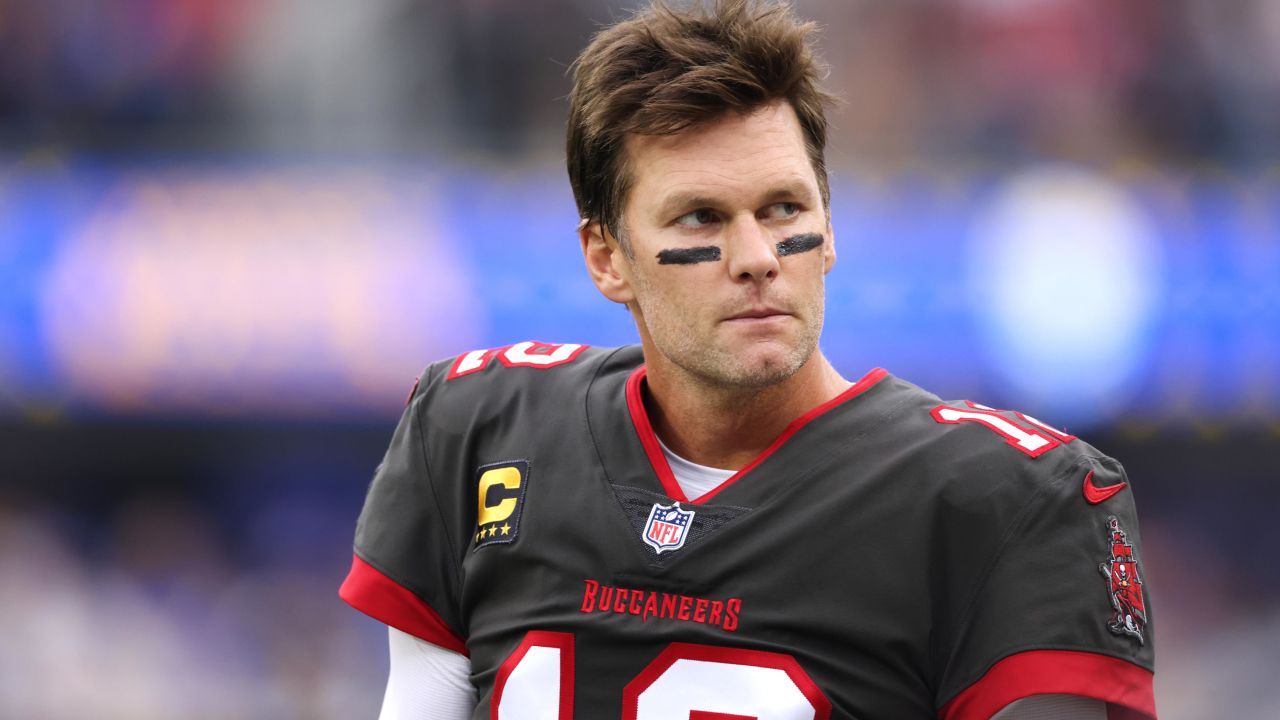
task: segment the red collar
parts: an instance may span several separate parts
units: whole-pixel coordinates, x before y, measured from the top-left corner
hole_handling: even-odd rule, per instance
[[[819,405],[792,421],[766,449],[739,471],[719,485],[695,499],[686,498],[671,470],[648,417],[641,393],[642,383],[646,375],[646,367],[642,363],[629,376],[626,386],[626,401],[636,431],[652,466],[659,478],[666,493],[675,500],[697,504],[708,500],[763,462],[805,425],[834,408],[861,394],[888,375],[887,371],[880,368],[873,369],[839,395]]]

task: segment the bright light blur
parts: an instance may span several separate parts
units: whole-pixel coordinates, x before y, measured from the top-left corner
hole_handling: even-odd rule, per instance
[[[234,413],[259,416],[348,406],[395,407],[422,360],[484,339],[484,317],[471,298],[476,292],[471,276],[423,178],[418,186],[344,168],[323,168],[316,175],[300,171],[164,171],[122,177],[55,252],[39,298],[43,334],[61,382],[75,404],[95,404],[120,412],[148,411]]]
[[[568,65],[593,31],[635,5],[617,0],[364,0],[0,0],[0,718],[346,718],[374,716],[386,672],[386,630],[338,601],[358,508],[415,376],[433,359],[526,340],[614,345],[636,341],[630,315],[600,297],[583,270],[562,154]],[[848,378],[878,365],[943,396],[1016,409],[1066,429],[1126,463],[1143,518],[1141,571],[1154,594],[1158,703],[1164,720],[1280,717],[1280,570],[1275,512],[1280,500],[1280,112],[1280,4],[1269,0],[916,0],[799,0],[799,12],[820,22],[831,88],[846,101],[833,112],[828,157],[838,261],[828,280],[824,351]]]
[[[1052,166],[1025,170],[1013,175],[977,216],[969,251],[974,310],[984,327],[992,364],[1013,384],[1015,393],[1047,408],[1058,418],[1092,421],[1103,411],[1125,406],[1139,371],[1149,364],[1151,327],[1161,304],[1162,258],[1148,222],[1121,186],[1074,168]]]

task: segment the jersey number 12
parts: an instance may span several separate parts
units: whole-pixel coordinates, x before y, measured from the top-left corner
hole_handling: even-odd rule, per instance
[[[777,653],[685,643],[672,643],[623,688],[621,719],[631,720],[829,720],[831,704],[792,656]],[[530,631],[498,670],[491,705],[491,720],[573,720],[575,659],[573,634],[560,632]]]

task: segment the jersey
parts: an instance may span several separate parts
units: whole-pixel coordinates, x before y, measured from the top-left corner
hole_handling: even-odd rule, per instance
[[[704,496],[686,499],[671,474],[643,405],[645,369],[639,348],[604,349],[523,343],[432,365],[423,373],[371,485],[356,530],[352,568],[339,593],[356,608],[407,633],[468,655],[479,700],[474,719],[531,717],[723,720],[746,718],[987,718],[1020,697],[1045,693],[1079,694],[1113,703],[1113,716],[1154,717],[1152,629],[1131,487],[1122,466],[1078,439],[1021,414],[963,402],[946,402],[882,370],[872,371],[837,397],[797,419],[755,460]]]

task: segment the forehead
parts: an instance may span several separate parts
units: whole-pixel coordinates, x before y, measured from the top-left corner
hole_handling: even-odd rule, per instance
[[[625,146],[632,182],[626,205],[628,210],[643,212],[656,209],[676,197],[703,196],[714,199],[751,201],[752,196],[771,193],[779,188],[801,186],[817,194],[817,181],[808,156],[803,131],[789,103],[778,101],[744,114],[732,112],[674,135],[628,135]]]

